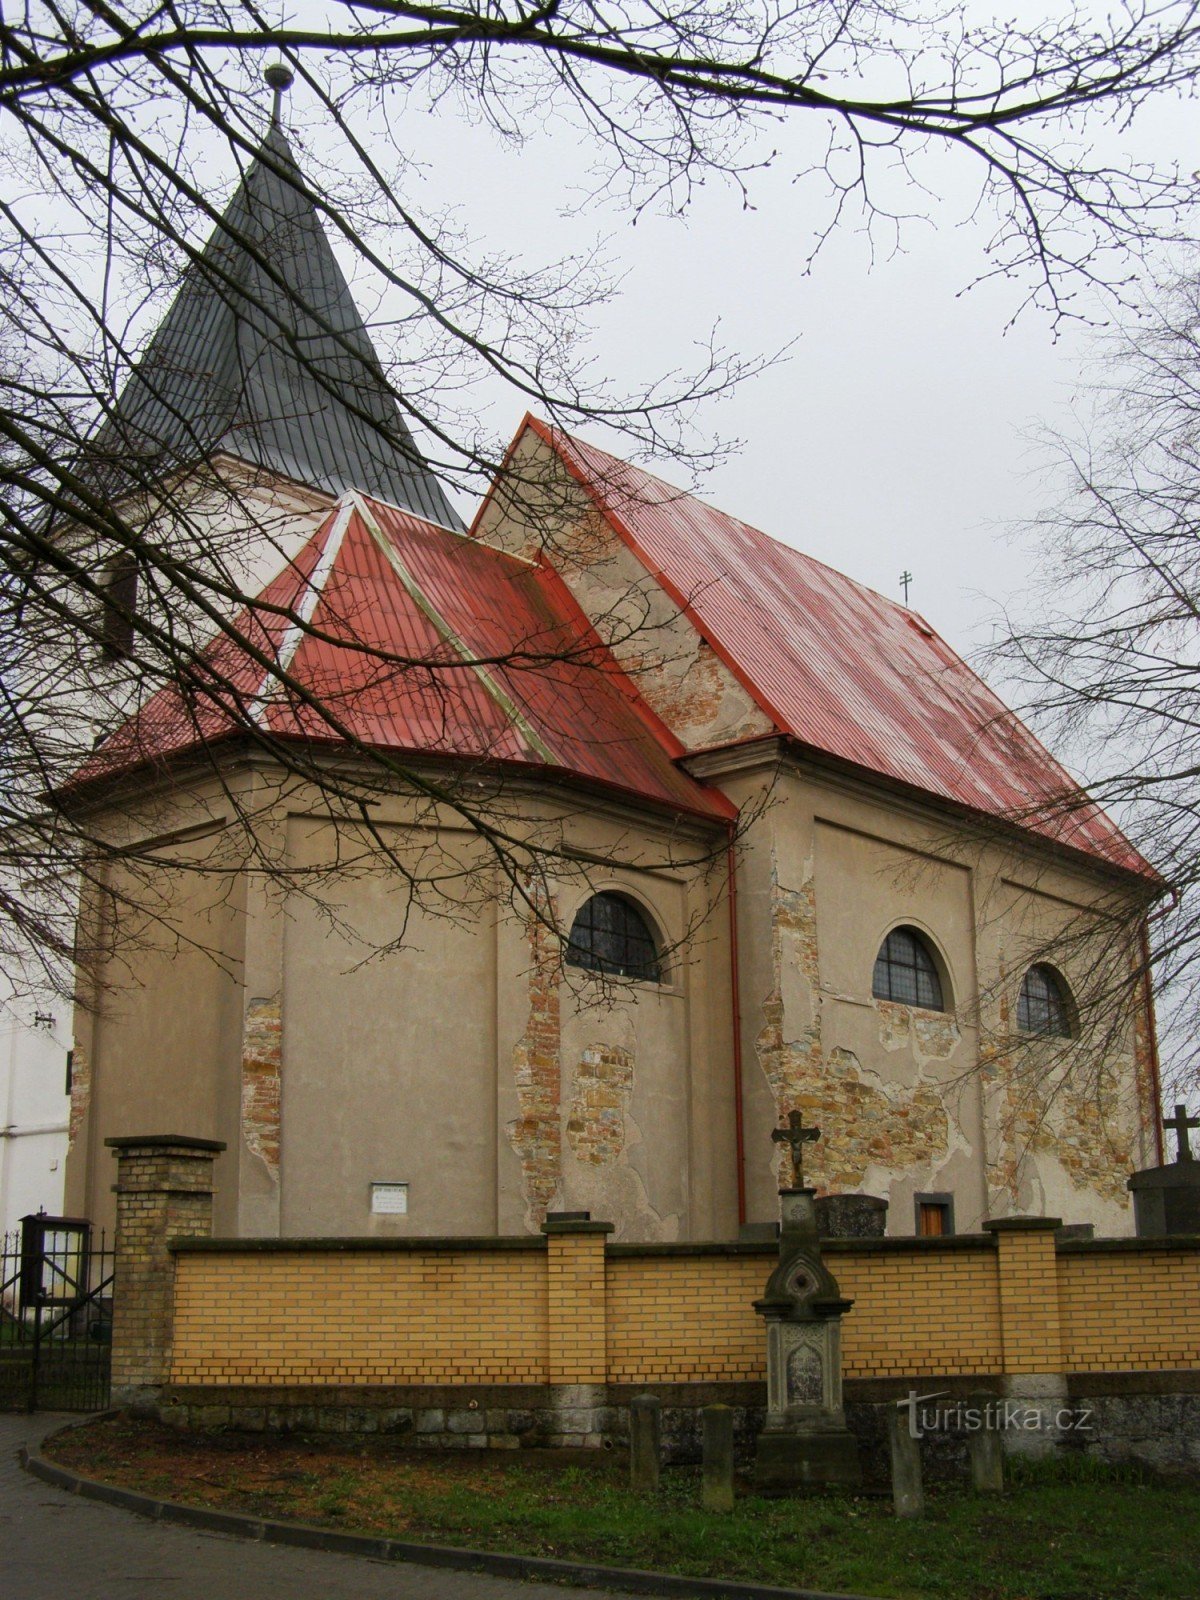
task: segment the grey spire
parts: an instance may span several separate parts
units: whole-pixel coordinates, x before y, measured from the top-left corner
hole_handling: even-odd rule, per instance
[[[276,96],[271,129],[199,259],[188,268],[173,303],[88,451],[92,471],[110,490],[131,477],[139,481],[223,451],[336,496],[353,487],[454,529],[462,526],[437,479],[423,460],[388,388],[370,339],[303,183],[278,116],[286,69],[281,64],[270,82]],[[123,466],[133,458],[137,473]]]

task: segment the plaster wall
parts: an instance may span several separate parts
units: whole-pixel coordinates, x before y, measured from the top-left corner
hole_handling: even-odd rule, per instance
[[[241,1028],[241,967],[244,921],[240,879],[213,866],[211,836],[183,843],[163,843],[162,866],[152,871],[109,870],[105,893],[91,896],[83,916],[101,921],[98,947],[88,975],[88,993],[75,1015],[75,1069],[66,1193],[67,1210],[111,1231],[115,1221],[113,1158],[103,1141],[110,1136],[173,1132],[234,1142],[237,1136],[236,1069]],[[236,1172],[227,1156],[218,1159],[214,1219],[217,1229],[237,1228]],[[113,908],[121,905],[120,933],[113,933]]]
[[[620,1237],[645,1240],[732,1234],[737,1229],[728,947],[720,839],[714,872],[705,858],[713,844],[575,793],[561,809],[534,787],[526,795],[530,817],[544,812],[571,835],[559,874],[540,889],[561,928],[590,893],[615,888],[641,904],[666,952],[663,984],[603,980],[561,963],[558,939],[462,826],[398,799],[376,802],[372,830],[333,818],[317,796],[282,788],[253,762],[226,775],[228,797],[256,815],[260,856],[279,871],[215,873],[222,830],[196,822],[220,809],[220,790],[194,785],[115,813],[114,829],[173,862],[153,877],[154,915],[137,918],[149,890],[145,879],[110,885],[122,905],[120,946],[104,943],[92,974],[99,1000],[76,1014],[78,1078],[71,1190],[79,1207],[102,1223],[111,1217],[111,1159],[104,1138],[132,1132],[175,1131],[227,1140],[217,1168],[217,1228],[236,1237],[536,1233],[548,1207],[595,1209],[613,1220]],[[371,1182],[407,1184],[408,1212],[390,1217],[371,1213]],[[82,921],[103,928],[113,894],[98,894]],[[174,844],[185,821],[205,837]]]
[[[412,903],[399,871],[352,869],[289,899],[284,925],[282,1077],[282,1235],[490,1234],[496,1230],[496,1181],[494,1147],[496,1038],[494,937],[492,909],[465,904],[428,913]],[[338,857],[352,857],[367,844],[352,831],[311,817],[291,817],[287,827],[289,867],[307,873]],[[371,1214],[371,1182],[407,1183],[408,1214],[394,1217]],[[411,860],[414,840],[384,825],[380,843]]]
[[[0,1001],[0,1234],[17,1229],[21,1216],[43,1209],[51,1214],[62,1214],[69,1102],[65,1089],[67,1052],[71,1035],[71,1013],[60,997],[49,993],[39,996],[15,995],[6,982]]]
[[[786,761],[779,768],[718,779],[734,800],[748,806],[769,780],[773,798],[743,840],[738,877],[748,1196],[751,1221],[774,1218],[776,1188],[791,1175],[769,1131],[797,1107],[823,1135],[806,1153],[805,1173],[822,1192],[872,1192],[889,1200],[888,1232],[913,1233],[917,1194],[951,1194],[956,1231],[973,1232],[989,1215],[1052,1214],[1116,1235],[1132,1233],[1132,1213],[1123,1185],[1128,1171],[1151,1157],[1148,1075],[1137,1064],[1137,1030],[1128,1020],[1102,1038],[1085,1028],[1047,1063],[1044,1043],[1019,1035],[1013,1025],[1016,992],[1031,958],[1044,957],[1068,890],[1074,897],[1073,943],[1063,976],[1083,993],[1108,948],[1110,893],[1088,874],[1022,857],[1026,881],[1017,880],[1014,852],[898,800],[890,806],[862,788]],[[891,927],[915,926],[936,956],[947,1009],[941,1013],[872,998],[874,956]]]

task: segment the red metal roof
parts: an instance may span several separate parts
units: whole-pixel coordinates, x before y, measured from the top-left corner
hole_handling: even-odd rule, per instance
[[[552,446],[625,542],[686,613],[780,731],[829,756],[989,816],[1008,819],[1050,839],[1141,875],[1154,872],[1110,819],[1090,801],[1079,802],[1079,787],[1025,726],[920,616],[791,547],[577,438],[527,416],[525,424]]]
[[[727,819],[734,811],[723,795],[698,783],[674,764],[683,747],[654,715],[602,644],[561,579],[547,566],[518,559],[381,502],[351,493],[332,511],[300,554],[236,620],[236,639],[223,635],[209,648],[186,688],[165,687],[98,749],[74,782],[80,783],[207,745],[245,729],[248,718],[275,739],[356,743],[378,749],[436,754],[554,769],[678,810]],[[282,685],[272,663],[291,681]]]

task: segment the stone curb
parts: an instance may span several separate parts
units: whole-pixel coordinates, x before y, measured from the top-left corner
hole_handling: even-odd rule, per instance
[[[711,1600],[874,1600],[878,1597],[795,1589],[730,1580],[698,1578],[554,1559],[480,1551],[346,1533],[301,1523],[256,1518],[232,1512],[190,1506],[159,1499],[77,1474],[22,1446],[20,1453],[21,1466],[41,1480],[66,1491],[159,1521],[276,1544],[489,1575],[517,1579],[541,1579],[566,1585],[688,1600],[711,1596]]]

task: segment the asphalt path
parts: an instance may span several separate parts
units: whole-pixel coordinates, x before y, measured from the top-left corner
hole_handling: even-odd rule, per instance
[[[558,1586],[266,1544],[154,1522],[124,1510],[84,1499],[44,1483],[22,1469],[17,1458],[22,1445],[34,1446],[71,1419],[65,1416],[0,1414],[0,1593],[8,1600],[237,1600],[563,1600],[571,1591]],[[601,1590],[573,1591],[603,1600]]]

